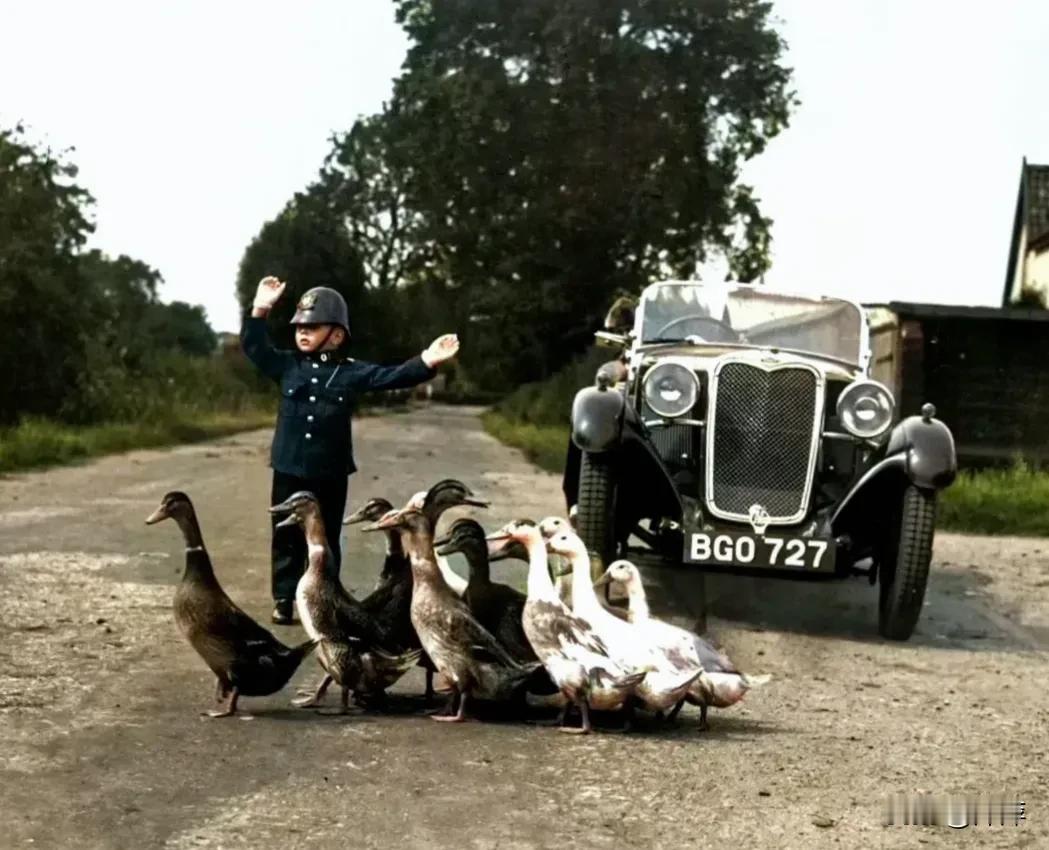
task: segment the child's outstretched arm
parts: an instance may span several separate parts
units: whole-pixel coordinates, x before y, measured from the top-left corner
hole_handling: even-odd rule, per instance
[[[271,275],[260,280],[253,303],[251,314],[245,321],[241,334],[242,349],[245,354],[260,371],[275,381],[279,381],[287,365],[289,353],[277,350],[271,344],[268,338],[265,319],[272,307],[279,299],[287,285]]]
[[[447,334],[436,339],[424,352],[400,365],[388,367],[358,362],[354,363],[359,373],[355,384],[361,391],[409,388],[431,379],[435,376],[437,366],[452,359],[460,349],[457,335]]]

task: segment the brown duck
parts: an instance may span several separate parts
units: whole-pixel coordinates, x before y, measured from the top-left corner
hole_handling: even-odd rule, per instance
[[[382,700],[386,689],[419,661],[420,650],[404,650],[389,623],[372,615],[345,590],[332,566],[333,562],[318,501],[311,492],[299,491],[280,504],[272,507],[271,512],[289,514],[277,527],[299,525],[307,539],[307,567],[297,586],[296,603],[300,619],[308,635],[319,644],[318,657],[325,675],[312,698],[296,702],[302,706],[316,706],[333,680],[342,690],[342,713],[348,712],[350,691],[360,695],[366,700]]]
[[[464,602],[447,585],[438,567],[433,547],[432,526],[427,518],[416,509],[386,515],[373,529],[398,528],[413,570],[413,590],[411,608],[411,619],[424,649],[437,669],[449,683],[452,691],[451,705],[458,701],[457,713],[435,716],[435,720],[462,722],[465,718],[465,709],[470,696],[501,701],[521,698],[530,678],[542,666],[536,663],[524,665],[514,660],[492,634],[478,622]]]
[[[221,710],[206,712],[211,717],[225,717],[235,715],[239,696],[268,696],[282,689],[306,656],[315,648],[315,642],[311,640],[294,647],[284,645],[236,605],[220,586],[203,543],[199,524],[191,501],[185,493],[174,491],[165,494],[160,505],[146,520],[147,525],[171,518],[176,521],[185,539],[185,568],[174,598],[174,616],[179,629],[217,678],[217,700],[227,700]]]

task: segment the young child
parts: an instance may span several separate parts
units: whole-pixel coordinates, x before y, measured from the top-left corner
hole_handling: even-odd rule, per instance
[[[279,503],[298,490],[312,491],[319,500],[336,571],[341,563],[339,536],[346,502],[348,478],[356,469],[352,451],[351,415],[359,392],[413,387],[434,377],[438,365],[456,356],[460,345],[454,333],[439,337],[421,354],[397,366],[386,367],[355,360],[338,352],[349,336],[348,309],[343,297],[333,289],[318,286],[304,293],[290,322],[295,326],[296,351],[277,350],[268,342],[265,317],[284,291],[286,284],[269,275],[259,283],[250,317],[245,320],[241,335],[243,351],[258,369],[280,385],[281,400],[271,452],[273,479],[270,505]],[[294,593],[306,561],[306,543],[299,529],[274,527],[280,518],[272,518],[272,591],[275,602],[272,622],[285,625],[294,623]]]

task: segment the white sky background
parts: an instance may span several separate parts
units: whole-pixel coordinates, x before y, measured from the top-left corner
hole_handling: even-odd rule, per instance
[[[97,248],[142,259],[165,275],[164,297],[203,304],[217,329],[236,329],[234,282],[241,253],[260,227],[316,175],[333,131],[348,129],[355,117],[375,111],[387,96],[406,49],[389,0],[314,0],[304,3],[183,0],[173,3],[0,0],[0,124],[25,120],[34,139],[74,149],[82,183],[96,196]],[[789,127],[746,172],[774,223],[774,265],[767,282],[806,291],[823,289],[861,299],[993,304],[1000,301],[1021,160],[1049,163],[1049,111],[1043,103],[1049,72],[1049,5],[1035,0],[973,5],[946,0],[776,0],[801,105]]]

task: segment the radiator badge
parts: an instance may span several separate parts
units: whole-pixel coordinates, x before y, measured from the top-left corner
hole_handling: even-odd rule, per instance
[[[755,533],[762,536],[770,523],[770,518],[766,509],[758,503],[750,507],[748,514],[749,521]]]

